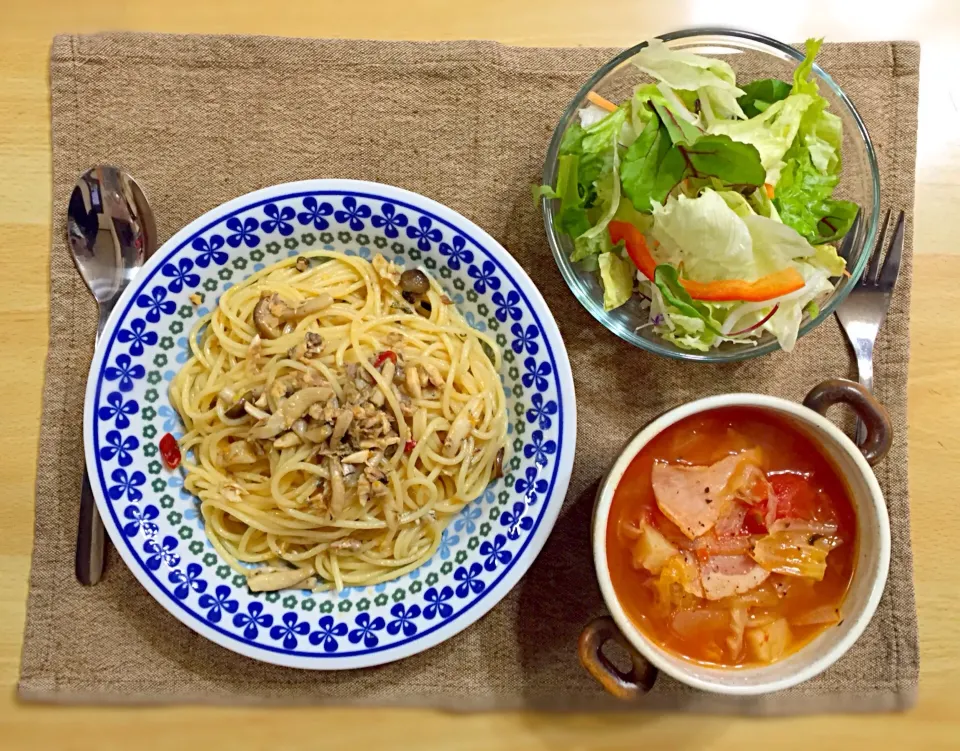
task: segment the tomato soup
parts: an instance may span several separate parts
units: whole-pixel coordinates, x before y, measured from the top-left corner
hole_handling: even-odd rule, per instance
[[[627,615],[649,639],[671,652],[700,663],[729,667],[754,666],[776,662],[841,621],[840,608],[851,581],[856,563],[857,523],[849,492],[838,471],[816,443],[775,412],[749,407],[730,407],[697,414],[670,426],[648,443],[631,463],[615,491],[607,531],[607,556],[613,587]]]

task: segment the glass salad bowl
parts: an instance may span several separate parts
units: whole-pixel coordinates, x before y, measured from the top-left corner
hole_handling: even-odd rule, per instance
[[[822,95],[829,103],[829,111],[842,120],[842,168],[834,197],[853,201],[860,206],[860,215],[837,248],[847,261],[849,275],[833,280],[835,289],[818,302],[819,309],[812,317],[805,311],[798,336],[806,334],[830,316],[854,286],[863,271],[876,237],[879,214],[880,185],[876,155],[865,125],[849,98],[832,78],[815,63],[812,70]],[[566,282],[581,304],[603,325],[624,340],[640,348],[672,358],[713,362],[735,361],[765,355],[781,348],[775,336],[766,331],[754,342],[725,342],[707,352],[685,350],[660,337],[648,323],[649,317],[642,298],[635,294],[624,304],[610,311],[604,310],[602,285],[595,272],[570,261],[574,246],[572,238],[555,230],[554,217],[561,201],[544,196],[541,201],[547,235],[555,259]],[[669,48],[694,53],[726,61],[736,73],[738,85],[760,78],[777,78],[788,82],[805,54],[788,45],[752,32],[718,28],[701,28],[670,33],[659,36]],[[542,175],[543,185],[556,186],[560,145],[567,129],[578,120],[578,111],[588,104],[591,91],[617,104],[630,96],[635,86],[653,81],[630,61],[646,45],[646,41],[622,52],[599,69],[579,90],[562,115],[551,140]]]

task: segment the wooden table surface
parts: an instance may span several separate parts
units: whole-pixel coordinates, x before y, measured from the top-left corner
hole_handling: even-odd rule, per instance
[[[0,394],[6,394],[0,441],[0,475],[8,479],[0,520],[0,749],[162,749],[189,733],[196,747],[266,748],[305,747],[532,748],[744,748],[770,739],[780,749],[899,747],[932,749],[960,747],[960,601],[955,576],[960,567],[960,518],[956,490],[960,482],[960,448],[952,440],[960,430],[960,327],[955,323],[960,300],[960,253],[953,242],[960,233],[960,83],[960,5],[952,0],[919,0],[888,6],[856,0],[794,0],[790,3],[620,0],[489,0],[482,2],[367,0],[363,3],[170,0],[114,0],[97,4],[62,0],[6,0],[0,24],[0,316]],[[203,707],[131,709],[23,705],[15,696],[32,544],[34,483],[48,317],[48,259],[51,231],[51,169],[48,55],[54,33],[126,29],[165,32],[258,33],[294,36],[430,39],[489,38],[520,45],[629,45],[649,36],[687,25],[738,25],[790,41],[821,34],[831,40],[914,39],[923,43],[916,204],[916,248],[909,399],[913,533],[922,652],[920,698],[917,708],[905,714],[763,720],[638,714],[627,716],[504,714],[456,715],[425,710],[379,710],[212,708]]]

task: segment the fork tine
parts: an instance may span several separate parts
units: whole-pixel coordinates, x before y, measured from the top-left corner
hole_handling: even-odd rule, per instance
[[[854,240],[858,233],[862,215],[862,211],[858,208],[854,221],[841,242],[840,246],[837,253],[849,263],[850,254],[853,246]]]
[[[861,284],[876,285],[883,252],[883,246],[890,216],[890,208],[885,213],[882,226],[876,243],[873,249],[867,270],[864,273]]]
[[[879,284],[888,290],[892,290],[896,283],[900,268],[903,247],[905,228],[905,212],[900,210],[894,234],[887,250],[885,259],[878,278]]]

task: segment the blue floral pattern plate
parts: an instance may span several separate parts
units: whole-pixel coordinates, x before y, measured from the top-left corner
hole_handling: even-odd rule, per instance
[[[391,186],[348,180],[312,180],[265,188],[221,205],[188,225],[162,246],[127,289],[106,326],[92,364],[86,392],[84,434],[87,465],[99,509],[114,545],[146,590],[183,623],[218,644],[255,659],[298,668],[343,669],[383,664],[422,651],[458,633],[490,610],[523,576],[545,543],[564,500],[574,456],[576,417],[571,369],[554,320],[533,282],[501,245],[461,215],[427,198]],[[510,418],[505,477],[493,483],[448,526],[438,552],[421,568],[393,582],[335,592],[286,591],[254,594],[217,554],[205,537],[197,500],[184,490],[181,472],[167,470],[158,455],[158,441],[167,431],[180,436],[183,428],[168,399],[168,383],[188,357],[186,334],[230,286],[283,257],[319,247],[368,257],[379,252],[400,265],[423,267],[440,282],[472,327],[494,334],[504,353],[502,377]]]

